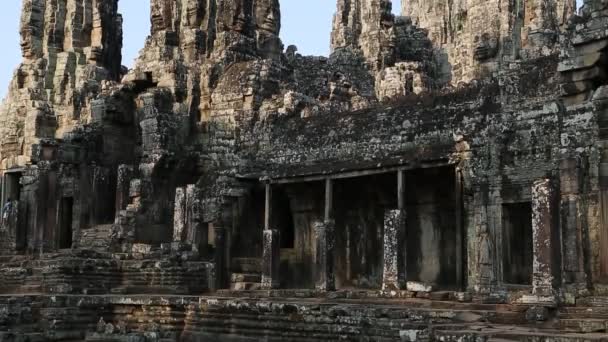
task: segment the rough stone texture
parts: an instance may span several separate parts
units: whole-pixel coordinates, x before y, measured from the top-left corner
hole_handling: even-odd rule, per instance
[[[326,221],[324,222],[316,222],[314,228],[315,250],[315,286],[317,290],[324,291],[331,291],[335,290],[334,258],[335,246],[335,222],[331,221]]]
[[[393,210],[385,213],[384,226],[383,261],[384,265],[383,276],[383,282],[382,286],[383,290],[397,290],[403,288],[407,273],[405,268],[406,264],[405,237],[406,212],[403,210]]]
[[[561,341],[602,340],[608,327],[608,158],[607,3],[602,0],[586,0],[579,16],[574,14],[574,1],[404,1],[403,16],[392,16],[390,0],[337,0],[330,57],[301,56],[294,45],[285,48],[279,37],[281,22],[278,0],[151,0],[151,33],[132,70],[120,67],[121,23],[116,1],[82,0],[24,0],[21,33],[23,56],[0,112],[1,201],[14,200],[0,231],[0,341],[115,341],[292,341],[363,340],[386,341],[478,341],[491,339]]]
[[[261,278],[262,288],[267,289],[279,288],[279,281],[280,247],[279,243],[280,236],[278,230],[266,229],[263,232],[263,246],[262,269],[262,276]]]
[[[533,183],[532,196],[532,219],[533,241],[533,271],[532,278],[533,290],[532,295],[538,297],[538,301],[551,303],[554,299],[555,277],[554,265],[556,264],[555,259],[554,245],[556,232],[554,208],[555,204],[555,193],[551,180],[547,179],[543,179]],[[531,298],[525,298],[526,302]]]
[[[409,17],[415,25],[428,30],[430,39],[435,47],[440,77],[445,80],[450,80],[455,83],[468,81],[491,74],[511,60],[534,58],[539,56],[552,54],[558,51],[558,37],[562,28],[567,25],[568,20],[576,10],[576,3],[572,0],[538,0],[522,1],[518,0],[504,1],[493,0],[489,1],[469,1],[459,0],[455,1],[433,0],[403,0],[402,5],[402,15]]]

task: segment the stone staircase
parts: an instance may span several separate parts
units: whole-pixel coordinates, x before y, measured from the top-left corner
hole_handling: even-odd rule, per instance
[[[107,251],[110,242],[110,238],[112,231],[112,224],[105,225],[100,225],[87,229],[82,229],[79,236],[77,240],[77,247],[84,249],[103,250]]]
[[[230,281],[230,289],[234,291],[253,290],[261,289],[261,273],[262,263],[260,258],[234,258],[232,261],[232,271]]]
[[[563,331],[579,333],[593,333],[608,332],[608,297],[593,296],[582,298],[577,301],[577,306],[571,307],[563,307],[558,310],[557,317],[559,320],[558,328]]]

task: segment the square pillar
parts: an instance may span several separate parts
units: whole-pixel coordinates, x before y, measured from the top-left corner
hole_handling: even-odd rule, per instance
[[[279,288],[280,282],[279,278],[280,260],[280,234],[278,230],[268,229],[263,230],[263,248],[262,271],[262,289],[274,289]]]
[[[575,283],[583,285],[586,283],[586,276],[584,271],[583,242],[583,238],[584,214],[581,207],[580,200],[581,164],[577,158],[568,158],[560,161],[560,229],[563,240],[563,281],[566,283]]]
[[[186,227],[187,214],[186,199],[186,188],[181,187],[176,189],[175,197],[174,212],[173,237],[173,242],[185,242],[187,232]]]
[[[129,193],[130,183],[133,177],[133,166],[123,164],[118,166],[117,175],[116,200],[115,215],[117,215],[121,210],[125,210],[130,203],[130,198]]]
[[[534,183],[532,189],[532,218],[533,240],[533,295],[536,302],[543,302],[552,303],[555,301],[554,282],[554,260],[553,255],[555,247],[553,241],[553,229],[556,212],[554,206],[554,189],[550,179],[541,179]]]
[[[331,220],[326,220],[323,222],[316,222],[314,226],[315,252],[314,256],[315,260],[314,268],[315,280],[315,286],[317,290],[324,291],[335,291],[334,258],[335,238],[334,234],[335,228],[335,221]]]
[[[387,291],[404,289],[406,282],[406,276],[405,243],[406,213],[404,209],[386,211],[384,219],[383,266],[383,278],[382,289]]]
[[[272,188],[270,183],[267,183],[265,190],[265,210],[264,219],[263,242],[262,273],[262,289],[277,289],[280,285],[279,273],[280,267],[280,233],[277,229],[272,229]]]
[[[476,259],[477,266],[475,290],[482,295],[492,295],[496,290],[497,284],[496,259],[495,236],[492,232],[488,216],[488,208],[490,204],[489,194],[488,190],[482,190],[474,194],[475,218],[476,239],[474,245],[470,246],[476,250],[477,261]]]

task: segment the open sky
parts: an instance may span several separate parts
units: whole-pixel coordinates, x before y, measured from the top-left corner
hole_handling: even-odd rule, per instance
[[[329,45],[332,17],[335,10],[336,1],[326,0],[281,0],[282,26],[281,35],[285,45],[296,44],[300,53],[310,55],[327,55],[329,51]],[[4,49],[0,54],[0,98],[4,97],[14,70],[17,66],[21,59],[18,34],[21,5],[21,0],[1,0],[0,11],[0,45]],[[143,45],[146,37],[149,33],[149,0],[119,0],[119,6],[124,18],[123,64],[130,67]],[[401,0],[393,0],[393,7],[396,12],[399,8]]]

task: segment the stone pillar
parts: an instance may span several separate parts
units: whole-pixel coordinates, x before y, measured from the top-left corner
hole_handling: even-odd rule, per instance
[[[274,289],[279,287],[280,283],[279,277],[280,259],[280,234],[278,230],[272,228],[272,189],[271,184],[267,183],[265,191],[265,224],[263,234],[263,248],[262,271],[262,288],[267,289]]]
[[[173,236],[173,242],[183,242],[187,233],[186,226],[187,215],[186,198],[186,188],[177,188],[175,195],[174,213]]]
[[[262,271],[262,289],[275,289],[279,287],[280,283],[279,277],[280,257],[280,235],[278,230],[268,229],[264,229],[263,236],[263,248]]]
[[[405,242],[404,238],[406,225],[406,213],[404,209],[386,211],[384,221],[384,239],[383,280],[382,289],[386,291],[389,290],[399,290],[405,287],[406,277]]]
[[[123,165],[118,166],[117,177],[116,202],[115,214],[118,214],[121,210],[125,210],[130,202],[129,190],[130,188],[130,183],[133,177],[133,167],[129,165]]]
[[[325,183],[324,221],[314,223],[314,235],[315,247],[314,258],[315,262],[314,264],[315,286],[317,290],[324,291],[331,291],[335,290],[334,260],[335,238],[335,222],[333,219],[333,180],[328,178]]]
[[[496,254],[495,243],[495,239],[490,227],[490,223],[488,219],[489,193],[487,189],[482,189],[474,194],[475,218],[475,224],[477,233],[475,245],[471,247],[477,249],[477,258],[476,291],[484,295],[490,295],[495,291],[497,284],[497,276],[495,258]],[[482,188],[487,187],[487,184],[483,184]]]
[[[533,277],[532,281],[534,300],[537,302],[555,302],[555,295],[553,287],[554,280],[553,257],[553,237],[554,215],[556,214],[553,203],[554,197],[554,190],[550,179],[541,179],[534,183],[532,189],[532,218],[533,240]]]
[[[569,158],[561,161],[560,164],[560,229],[563,239],[563,257],[564,271],[563,278],[566,283],[579,283],[583,284],[586,282],[584,269],[583,242],[583,222],[585,215],[581,212],[580,195],[580,182],[581,166],[578,159],[574,158]]]
[[[227,272],[227,242],[228,238],[226,229],[223,226],[221,222],[215,222],[212,227],[214,231],[215,245],[215,254],[214,256],[215,266],[216,288],[219,289],[227,288],[228,275]]]
[[[195,185],[191,184],[186,186],[185,193],[185,231],[182,235],[188,243],[194,243],[196,235],[196,230],[200,229],[200,225],[198,223],[200,222],[199,217],[198,202],[196,196]]]
[[[316,222],[314,226],[315,242],[315,286],[317,290],[324,291],[335,291],[334,261],[334,251],[335,243],[334,239],[335,223],[333,220],[327,220],[323,222]]]

